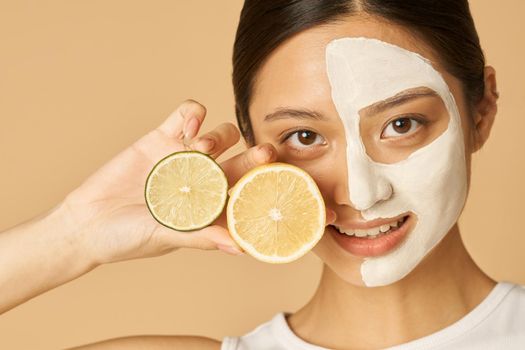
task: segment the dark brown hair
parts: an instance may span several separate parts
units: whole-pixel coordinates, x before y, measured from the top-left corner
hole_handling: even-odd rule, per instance
[[[405,26],[417,36],[421,38],[438,54],[445,69],[461,81],[466,99],[470,107],[481,99],[484,89],[484,73],[485,60],[469,7],[468,0],[245,0],[237,30],[233,51],[233,72],[232,77],[234,90],[236,118],[241,132],[248,144],[253,146],[254,140],[249,113],[249,107],[255,75],[267,57],[282,43],[294,35],[313,26],[335,22],[352,15],[362,13],[383,18],[391,22]]]

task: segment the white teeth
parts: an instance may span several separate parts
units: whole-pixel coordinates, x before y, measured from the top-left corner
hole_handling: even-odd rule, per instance
[[[336,226],[335,226],[338,231],[343,234],[345,234],[349,236],[353,236],[354,234],[354,232],[352,231],[345,231],[340,228]]]
[[[379,234],[380,232],[379,228],[375,227],[377,228],[371,228],[373,229],[364,230],[366,231],[368,236],[375,236]]]
[[[334,225],[334,226],[340,233],[345,234],[349,236],[366,237],[374,237],[382,233],[386,233],[392,229],[390,228],[395,228],[399,227],[402,223],[404,218],[403,218],[398,221],[393,221],[393,222],[369,229],[364,230],[358,229],[351,229],[345,230],[339,227]]]
[[[358,237],[363,237],[367,236],[367,231],[365,230],[357,230],[356,228],[355,233],[355,235]]]
[[[379,227],[381,228],[379,228],[382,233],[387,232],[389,229],[390,231],[390,225],[386,224],[388,225],[383,225]]]

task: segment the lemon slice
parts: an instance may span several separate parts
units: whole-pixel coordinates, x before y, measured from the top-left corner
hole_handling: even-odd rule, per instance
[[[270,263],[286,263],[297,259],[313,248],[323,235],[325,227],[325,208],[322,196],[314,180],[303,170],[295,166],[283,163],[273,163],[254,168],[245,174],[230,191],[230,198],[227,205],[227,219],[229,232],[238,245],[250,255],[259,260]]]
[[[220,166],[209,156],[197,151],[184,151],[171,154],[159,161],[153,168],[147,178],[145,188],[145,197],[147,206],[154,218],[163,225],[179,231],[190,231],[200,229],[212,223],[222,212],[226,203],[228,185],[226,177]]]

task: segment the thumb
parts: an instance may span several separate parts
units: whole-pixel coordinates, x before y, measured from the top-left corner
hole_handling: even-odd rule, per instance
[[[249,170],[257,166],[274,161],[277,157],[277,152],[274,146],[270,142],[252,147],[220,164],[221,167],[224,171],[227,177],[229,185],[232,186]]]

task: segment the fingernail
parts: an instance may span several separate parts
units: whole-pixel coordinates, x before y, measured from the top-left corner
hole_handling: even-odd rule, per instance
[[[337,218],[336,212],[330,209],[326,208],[326,224],[333,224]]]
[[[186,124],[184,128],[184,137],[189,138],[191,138],[190,139],[194,137],[196,133],[196,129],[198,128],[198,122],[197,118],[193,117],[191,117]]]
[[[220,244],[217,244],[217,248],[229,254],[236,255],[244,255],[245,253],[234,247]]]
[[[197,142],[196,147],[204,152],[207,152],[211,150],[215,145],[215,141],[212,139],[206,138],[202,138]]]
[[[265,162],[269,161],[272,157],[273,151],[271,147],[267,145],[261,145],[259,146],[258,147],[258,151],[261,156],[261,160]]]

